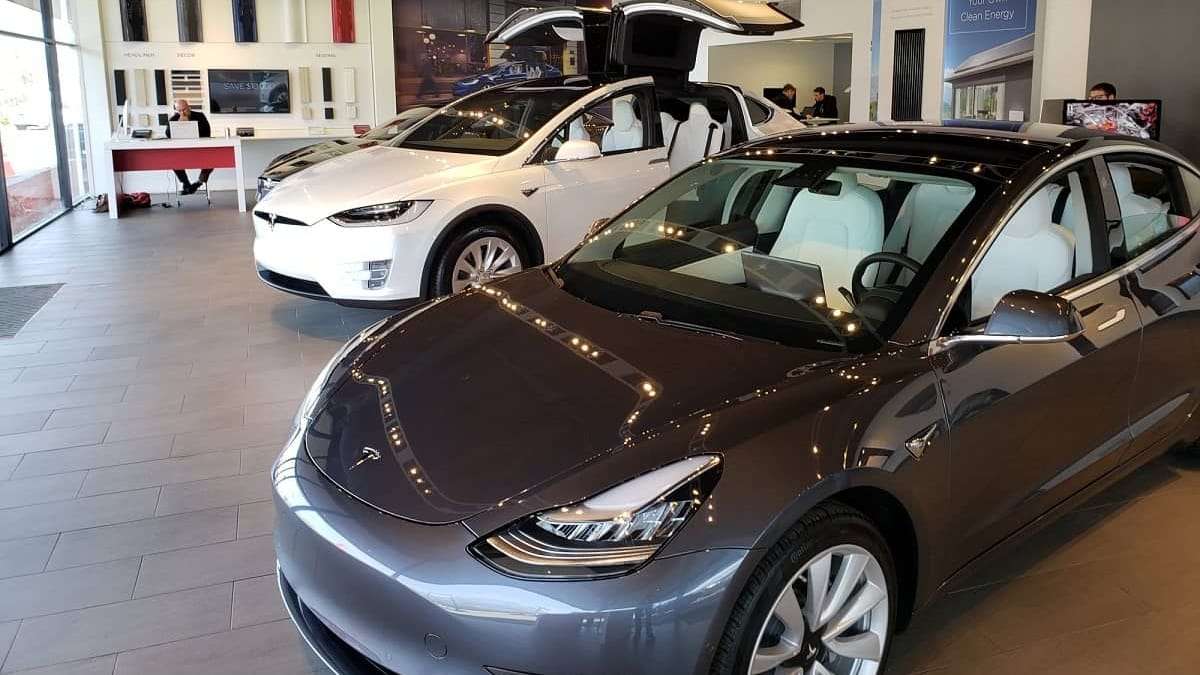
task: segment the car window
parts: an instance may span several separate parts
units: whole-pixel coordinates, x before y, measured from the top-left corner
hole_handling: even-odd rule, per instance
[[[764,105],[758,101],[747,96],[745,99],[749,113],[750,119],[752,125],[759,125],[769,120],[772,115],[770,110]]]
[[[720,159],[687,170],[630,208],[559,267],[566,289],[597,304],[626,313],[653,311],[664,317],[817,349],[848,350],[856,339],[878,340],[890,318],[902,316],[908,292],[926,267],[935,264],[937,246],[974,201],[977,188],[968,182],[939,175],[816,163],[810,166],[784,162]],[[899,252],[901,246],[913,254],[904,268],[915,274],[889,274],[876,264],[861,263],[868,255]],[[897,229],[894,203],[926,190],[926,199],[909,211],[906,232],[888,238]]]
[[[1079,166],[1060,173],[1042,186],[1024,202],[999,232],[970,278],[968,292],[960,302],[968,305],[955,308],[961,315],[948,321],[948,327],[963,324],[961,313],[966,313],[968,322],[978,322],[989,317],[1003,296],[1017,290],[1048,292],[1064,288],[1076,280],[1091,276],[1108,264],[1094,259],[1093,233],[1096,229],[1094,214],[1089,211],[1085,190],[1094,190],[1093,177]]]
[[[1175,165],[1149,159],[1142,161],[1121,157],[1107,162],[1121,214],[1119,225],[1110,230],[1109,251],[1115,263],[1123,263],[1150,249],[1190,222],[1196,215],[1195,200],[1190,197],[1185,176],[1196,179],[1190,172]]]
[[[543,161],[550,161],[559,147],[569,140],[586,140],[594,142],[600,147],[603,156],[648,148],[644,119],[648,119],[644,97],[637,93],[629,93],[606,99],[590,106],[561,127],[550,140],[543,154]]]

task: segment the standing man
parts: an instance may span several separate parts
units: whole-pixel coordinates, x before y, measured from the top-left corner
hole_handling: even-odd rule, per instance
[[[1112,84],[1108,82],[1100,82],[1093,85],[1089,90],[1087,98],[1092,101],[1100,101],[1113,100],[1118,99],[1116,87]]]
[[[193,121],[197,123],[198,129],[198,135],[202,138],[207,138],[211,136],[211,130],[210,123],[202,112],[190,109],[189,101],[181,98],[174,101],[175,114],[168,121]],[[206,184],[213,170],[212,168],[201,169],[197,183],[190,183],[186,171],[179,169],[174,170],[174,174],[183,186],[180,194],[187,195],[194,194],[202,184]],[[170,131],[169,124],[167,131],[169,137]]]
[[[814,103],[812,112],[808,118],[818,118],[839,119],[837,104],[836,96],[828,95],[823,87],[818,86],[813,91],[813,97]]]

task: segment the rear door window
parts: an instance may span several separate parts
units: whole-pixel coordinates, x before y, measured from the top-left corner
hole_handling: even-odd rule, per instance
[[[1150,156],[1142,157],[1123,155],[1106,160],[1116,198],[1120,208],[1120,221],[1111,225],[1109,231],[1109,249],[1114,263],[1122,263],[1138,256],[1168,238],[1198,215],[1195,196],[1197,178],[1188,170],[1174,163]]]

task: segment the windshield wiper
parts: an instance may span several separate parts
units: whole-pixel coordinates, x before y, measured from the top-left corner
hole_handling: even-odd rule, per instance
[[[665,318],[661,313],[644,310],[637,315],[629,314],[622,314],[624,316],[643,321],[648,321],[659,325],[677,328],[694,332],[722,337],[739,341],[743,341],[743,337],[731,332],[697,324]]]

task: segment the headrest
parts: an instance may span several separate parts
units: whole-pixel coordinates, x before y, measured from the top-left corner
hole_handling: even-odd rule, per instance
[[[1002,232],[1003,236],[1024,239],[1035,236],[1049,229],[1052,225],[1053,205],[1048,186],[1038,190],[1014,215]]]
[[[628,131],[633,128],[637,121],[632,104],[627,99],[617,99],[613,101],[613,116],[614,128],[618,131]]]
[[[1109,168],[1113,183],[1114,189],[1118,196],[1126,196],[1134,193],[1131,174],[1128,166],[1120,164],[1110,164]]]
[[[849,190],[859,185],[857,175],[852,173],[834,172],[829,175],[828,180],[832,180],[841,183],[843,187],[842,194],[847,194]]]
[[[569,140],[591,140],[590,136],[587,131],[583,121],[582,117],[577,117],[571,121],[569,128]]]
[[[694,124],[707,124],[716,122],[705,105],[698,103],[692,103],[689,108],[688,122]]]

